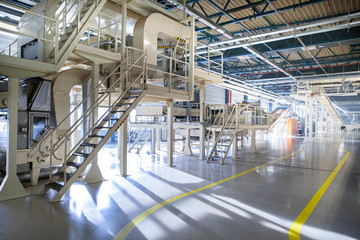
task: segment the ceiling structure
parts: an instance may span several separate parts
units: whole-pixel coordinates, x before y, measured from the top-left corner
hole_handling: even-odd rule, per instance
[[[224,52],[224,73],[229,81],[237,81],[272,92],[279,96],[289,96],[291,92],[291,87],[299,81],[307,80],[311,81],[317,79],[325,82],[328,80],[340,82],[347,81],[360,81],[360,1],[356,0],[185,0],[149,0],[180,18],[184,16],[184,5],[186,1],[186,14],[196,17],[196,29],[198,36],[198,40]],[[0,5],[0,22],[16,26],[23,13],[20,8],[28,9],[36,4],[39,0],[1,0]],[[17,9],[8,8],[9,4],[17,6]],[[199,54],[203,49],[197,49]],[[213,60],[217,60],[215,56]]]
[[[191,0],[186,2],[188,10],[199,17],[196,27],[198,34],[198,40],[224,51],[224,73],[230,76],[285,96],[290,94],[291,85],[302,79],[325,77],[330,78],[335,76],[340,77],[344,73],[348,76],[359,76],[360,38],[360,1],[353,0],[241,0]],[[182,1],[164,0],[157,0],[167,9],[175,13],[182,14]]]

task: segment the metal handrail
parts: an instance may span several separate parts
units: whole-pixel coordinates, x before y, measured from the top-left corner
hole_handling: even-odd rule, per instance
[[[39,145],[38,150],[39,152],[41,148],[41,144],[45,142],[48,138],[50,136],[50,132],[54,132],[58,130],[64,123],[70,119],[71,115],[75,113],[86,101],[98,91],[107,80],[110,77],[116,73],[120,67],[124,65],[127,61],[130,56],[129,55],[129,50],[127,50],[127,53],[128,57],[124,60],[103,80],[77,105],[62,121],[58,124],[56,128],[51,131],[45,136],[44,136],[42,141],[35,145],[28,155],[31,157],[33,152],[37,147]],[[111,87],[114,87],[128,72],[134,65],[135,63],[125,71],[124,72]],[[94,104],[98,103],[102,101],[106,98],[105,94],[103,94],[92,104]],[[84,114],[86,118],[89,114],[88,114],[91,109],[91,107],[90,107],[82,114]],[[73,124],[72,129],[74,126],[78,127],[78,125],[81,120],[81,118],[80,118]],[[146,55],[144,51],[140,50],[137,50],[143,53],[142,54],[139,58],[139,59],[144,56]],[[65,135],[69,132],[71,128],[63,134],[63,136]],[[58,140],[54,145],[58,144],[59,142]],[[110,92],[108,90],[106,93]]]
[[[17,50],[13,55],[11,53],[11,49],[13,45],[15,45],[18,41],[18,39],[17,39],[3,49],[0,53],[0,54],[5,55],[7,55],[6,53],[6,49],[8,48],[9,49],[9,53],[8,55],[10,56],[13,56],[17,54]]]
[[[110,116],[110,111],[116,106],[117,102],[121,100],[128,92],[132,85],[140,79],[140,77],[144,77],[144,73],[146,72],[146,65],[144,64],[143,70],[135,80],[130,83],[122,94],[115,100],[113,104],[109,103],[109,107],[97,121],[83,136],[69,151],[65,151],[63,159],[65,164],[67,159],[72,153],[76,151],[82,142],[88,137],[87,135],[92,132],[101,121],[107,116]],[[71,134],[78,128],[83,121],[93,113],[96,107],[100,105],[101,101],[97,101],[87,110],[92,109],[88,113],[81,118],[82,122],[79,124],[74,124],[66,133],[61,136],[58,140],[51,148],[51,154],[56,158],[55,152],[65,143],[66,148],[67,139],[70,139]],[[142,58],[144,58],[144,62],[146,62],[146,54],[144,53],[117,79],[105,94],[98,98],[99,99],[105,100],[109,95],[118,83],[122,80],[126,78],[126,75],[131,68],[133,66]],[[145,78],[143,84],[144,89],[146,89],[146,83]],[[110,124],[111,118],[109,117],[108,122],[110,129]]]
[[[54,145],[55,146],[59,144],[60,144],[61,140],[64,136],[69,136],[81,125],[85,118],[89,117],[93,112],[100,104],[101,102],[105,100],[112,91],[117,84],[126,77],[126,75],[131,68],[136,64],[134,62],[112,85],[112,86],[93,103],[91,107],[86,110],[83,114],[82,118],[79,118],[63,135]],[[107,111],[99,118],[97,122],[93,124],[93,128],[99,123],[102,121],[102,117],[106,116],[107,113],[108,115],[109,109],[110,109],[114,107],[115,103],[111,105],[109,102],[109,107]],[[119,97],[117,100],[122,99],[132,85],[132,83],[136,82],[143,73],[141,73],[127,88]],[[144,54],[140,56],[138,60],[136,62],[138,61],[145,56],[145,52]],[[95,89],[87,97],[91,96],[96,91],[96,87]],[[83,138],[79,141],[77,142],[80,143],[86,136],[86,134],[84,134]],[[79,146],[75,145],[72,149],[75,149]],[[76,108],[80,107],[82,104],[80,103]],[[119,68],[122,65],[119,65],[115,70]],[[113,75],[109,75],[105,80],[110,77]],[[88,132],[89,132],[95,129],[90,129]],[[111,73],[113,74],[116,72],[114,71]],[[59,147],[59,145],[56,149],[56,151]]]
[[[230,117],[234,114],[234,110],[236,114],[236,107],[233,107],[230,113],[227,118],[227,119],[221,129],[218,135],[215,139],[215,143],[212,147],[211,152],[210,149],[208,149],[207,159],[208,157],[208,160],[211,156],[214,149],[219,141],[220,138],[223,132],[225,127],[228,125],[229,121],[232,118]],[[232,122],[233,124],[234,119],[235,119],[237,118],[233,118]],[[208,152],[210,151],[210,153]]]

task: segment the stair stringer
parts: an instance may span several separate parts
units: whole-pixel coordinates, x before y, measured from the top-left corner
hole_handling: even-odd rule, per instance
[[[130,113],[136,106],[140,101],[146,94],[146,93],[145,89],[128,108],[120,118],[107,133],[101,140],[93,150],[86,158],[73,174],[66,182],[64,185],[57,193],[51,201],[51,203],[58,202],[60,201],[62,197],[68,190],[71,186],[78,178],[97,154],[100,151],[107,141],[127,119]],[[48,189],[44,190],[47,191]]]

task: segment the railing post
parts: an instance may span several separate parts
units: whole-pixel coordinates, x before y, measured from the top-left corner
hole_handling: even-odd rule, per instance
[[[53,141],[52,137],[53,139],[53,133],[52,131],[50,138],[50,166],[49,181],[52,177],[52,171],[53,163],[52,165],[53,155],[53,147],[52,145]]]
[[[67,181],[66,177],[67,161],[67,156],[66,158],[67,152],[67,135],[65,135],[64,140],[64,160],[63,158],[64,164],[64,186],[66,183],[66,179]]]
[[[88,34],[87,39],[88,46],[90,46],[90,35],[91,37],[90,32],[90,28],[88,28],[88,32],[87,36]]]
[[[98,31],[97,38],[97,48],[100,48],[100,42],[101,38],[100,27],[101,17],[101,13],[99,13],[99,20],[97,26],[97,33]]]
[[[59,30],[60,32],[59,25],[59,21],[60,20],[56,19],[56,25],[54,41],[55,43],[55,49],[54,54],[55,64],[59,63],[58,62],[58,58],[59,42]]]
[[[77,13],[78,11],[77,19],[78,23],[77,28],[77,33],[79,33],[80,27],[80,20],[81,22],[80,16],[81,12],[80,7],[81,9],[81,4],[80,0],[78,2],[78,6]],[[100,24],[100,19],[99,22]],[[65,29],[65,24],[64,27]],[[66,19],[66,16],[65,17]]]
[[[169,71],[170,69],[169,74],[169,92],[171,92],[172,77],[171,79],[172,75],[172,66],[173,52],[174,51],[170,50],[171,51],[170,56],[170,60],[169,69],[170,67]]]
[[[190,97],[189,97],[191,101],[194,99],[194,81],[195,63],[194,61],[195,57],[195,51],[196,45],[195,47],[196,41],[195,24],[195,20],[193,16],[192,16],[190,20],[191,25],[191,29],[190,48],[189,52],[190,64],[190,79],[189,77],[190,82],[190,86],[189,93]]]
[[[223,54],[221,54],[221,78],[223,78]]]
[[[111,125],[111,115],[110,117],[111,113],[111,87],[109,90],[109,97],[108,110],[109,114],[108,112],[108,131],[110,131]]]
[[[118,53],[118,40],[117,42],[118,38],[118,20],[116,20],[115,25],[115,44],[114,42],[115,46],[115,50],[114,48],[115,53]]]

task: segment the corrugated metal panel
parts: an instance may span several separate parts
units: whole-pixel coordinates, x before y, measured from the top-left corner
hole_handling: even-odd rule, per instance
[[[244,94],[243,94],[239,92],[232,91],[232,104],[234,104],[238,102],[242,102],[244,99]]]
[[[215,85],[206,85],[205,88],[205,103],[208,104],[225,104],[225,89]]]

